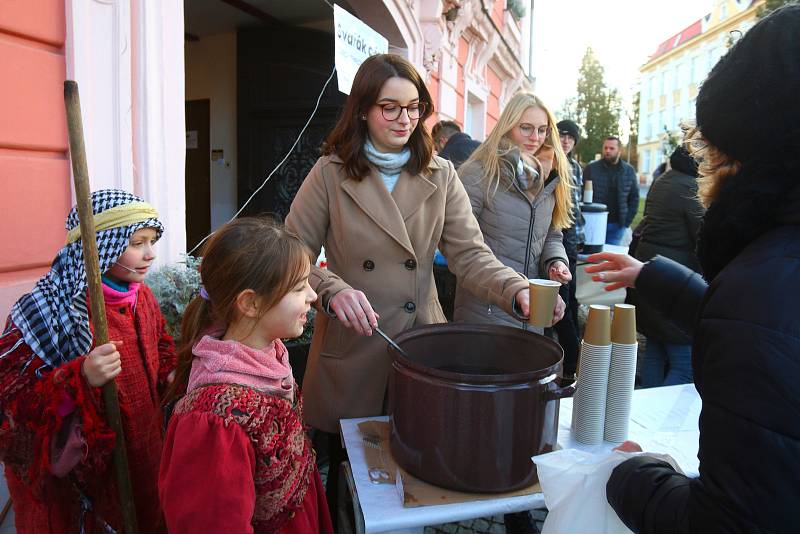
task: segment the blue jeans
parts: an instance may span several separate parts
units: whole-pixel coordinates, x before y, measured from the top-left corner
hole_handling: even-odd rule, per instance
[[[621,243],[626,227],[625,227],[618,223],[607,223],[606,242],[607,244],[618,245]]]
[[[647,337],[645,355],[640,374],[642,388],[646,388],[690,383],[693,378],[691,363],[691,345],[667,344]]]

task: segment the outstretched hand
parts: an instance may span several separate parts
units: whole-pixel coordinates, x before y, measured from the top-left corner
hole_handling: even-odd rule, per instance
[[[629,287],[634,288],[636,280],[644,264],[629,255],[604,252],[593,254],[588,257],[588,261],[594,263],[584,268],[586,272],[593,274],[592,279],[597,282],[606,283],[605,290],[610,291],[622,288]]]

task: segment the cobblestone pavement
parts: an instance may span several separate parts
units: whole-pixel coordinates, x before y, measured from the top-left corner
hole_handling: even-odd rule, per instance
[[[425,528],[425,534],[502,534],[507,533],[503,520],[503,515],[485,518],[481,518],[460,522],[428,527]],[[547,513],[547,509],[538,509],[530,511],[533,521],[533,528],[529,534],[536,534],[540,532]]]

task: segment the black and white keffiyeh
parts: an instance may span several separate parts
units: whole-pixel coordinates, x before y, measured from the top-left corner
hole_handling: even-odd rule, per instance
[[[55,258],[49,272],[38,281],[32,291],[19,299],[12,308],[11,315],[14,324],[21,332],[25,341],[36,355],[54,369],[81,355],[88,353],[92,343],[92,336],[87,308],[86,290],[87,286],[81,239],[62,247]],[[128,246],[131,235],[141,228],[154,228],[159,239],[164,229],[162,223],[156,218],[146,218],[133,224],[97,231],[96,238],[101,272],[106,272],[118,259]],[[125,191],[114,189],[107,189],[91,193],[92,209],[95,216],[109,209],[135,202],[142,203],[142,199]],[[67,217],[66,228],[68,232],[79,225],[77,210],[74,206]]]

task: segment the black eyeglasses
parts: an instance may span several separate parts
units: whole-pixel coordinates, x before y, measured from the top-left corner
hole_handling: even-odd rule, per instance
[[[381,109],[383,118],[388,121],[392,121],[399,118],[403,109],[405,109],[410,120],[418,120],[424,113],[427,105],[423,102],[416,102],[405,106],[401,106],[395,103],[377,104]]]

